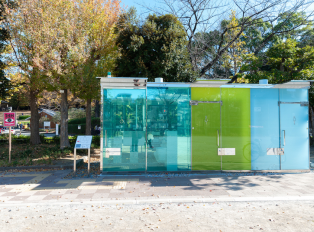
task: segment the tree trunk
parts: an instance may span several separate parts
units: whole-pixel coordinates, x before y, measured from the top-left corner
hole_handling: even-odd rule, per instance
[[[34,91],[30,90],[30,104],[31,114],[30,127],[31,131],[30,142],[32,145],[36,145],[41,143],[39,133],[39,117],[38,110],[36,93]]]
[[[96,118],[100,117],[100,105],[98,100],[96,100],[95,105],[95,116]]]
[[[85,135],[91,135],[91,99],[87,99],[86,106],[86,130]]]
[[[67,93],[67,89],[63,89],[64,93],[61,93],[61,121],[60,125],[61,129],[60,134],[60,149],[63,149],[67,147],[70,147],[70,145],[68,137],[68,108]]]

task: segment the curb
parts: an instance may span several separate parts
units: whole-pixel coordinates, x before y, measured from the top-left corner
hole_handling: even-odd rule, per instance
[[[0,173],[1,171],[16,170],[21,170],[38,169],[73,169],[73,164],[69,164],[67,165],[48,165],[44,166],[42,165],[30,166],[26,166],[8,167],[0,167]],[[83,164],[83,159],[80,159],[76,161],[76,165],[77,167]]]
[[[120,204],[125,205],[133,205],[150,204],[185,203],[195,204],[206,203],[212,203],[235,202],[277,202],[275,203],[281,202],[296,201],[294,202],[305,201],[313,202],[314,196],[306,196],[302,197],[298,196],[291,196],[289,197],[240,197],[218,198],[191,198],[193,197],[185,198],[161,198],[137,200],[127,199],[120,200],[118,199],[115,200],[95,201],[83,199],[78,199],[75,201],[70,202],[68,201],[41,202],[27,202],[5,203],[0,203],[0,207],[7,206],[14,206],[18,205],[20,206],[25,205],[29,206],[33,205],[40,206],[50,206],[48,205],[54,206],[59,204],[62,205],[84,205],[84,206],[97,204],[104,205],[116,205]]]

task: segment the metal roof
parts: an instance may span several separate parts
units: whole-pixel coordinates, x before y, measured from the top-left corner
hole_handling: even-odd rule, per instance
[[[54,111],[46,109],[44,109],[40,112],[43,112],[53,117],[56,113]]]

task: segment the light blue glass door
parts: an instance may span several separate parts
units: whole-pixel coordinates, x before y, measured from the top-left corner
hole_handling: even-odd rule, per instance
[[[309,142],[308,119],[308,106],[303,106],[300,104],[292,104],[286,103],[284,104],[280,104],[280,117],[281,129],[280,133],[281,137],[281,147],[284,148],[284,155],[281,156],[281,170],[292,170],[309,169]]]
[[[274,150],[280,147],[279,136],[279,108],[278,104],[279,96],[279,89],[267,89],[263,88],[259,89],[251,89],[251,166],[252,170],[280,170],[280,155],[269,152],[268,151]]]

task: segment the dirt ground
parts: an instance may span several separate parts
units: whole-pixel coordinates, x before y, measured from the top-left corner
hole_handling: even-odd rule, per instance
[[[1,219],[0,220],[0,226],[2,231],[212,231],[223,232],[230,231],[234,232],[241,231],[276,231],[280,232],[291,231],[313,231],[314,225],[314,202],[296,202],[284,201],[286,202],[236,202],[181,204],[174,203],[160,204],[126,205],[121,204],[107,205],[99,203],[53,204],[31,205],[33,204],[25,205],[0,206]]]

